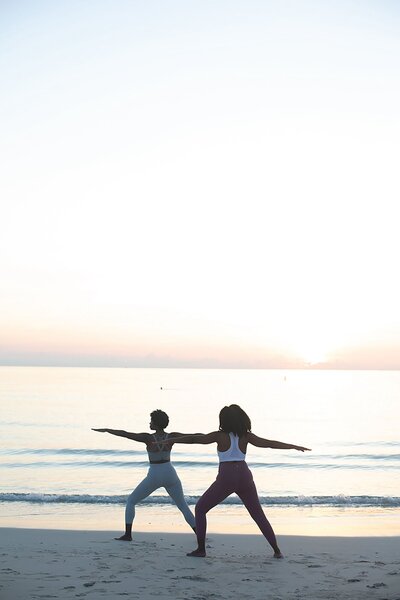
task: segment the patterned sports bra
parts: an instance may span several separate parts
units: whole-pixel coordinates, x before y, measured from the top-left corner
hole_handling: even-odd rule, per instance
[[[155,444],[151,446],[152,450],[151,451],[147,450],[149,458],[150,463],[170,462],[170,447],[165,443],[168,438],[169,434],[164,432],[165,433],[158,437],[154,433],[152,436],[154,440]]]

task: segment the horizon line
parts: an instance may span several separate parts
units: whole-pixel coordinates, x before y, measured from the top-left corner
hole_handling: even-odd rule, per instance
[[[400,371],[400,367],[365,367],[359,366],[355,367],[349,366],[331,366],[321,363],[298,366],[267,366],[263,367],[257,366],[222,366],[178,365],[174,366],[168,365],[115,365],[105,364],[101,365],[85,364],[36,364],[28,363],[24,364],[6,363],[0,362],[0,368],[63,368],[68,369],[75,368],[98,369],[175,369],[218,370],[271,370],[290,371],[294,370],[313,371]]]

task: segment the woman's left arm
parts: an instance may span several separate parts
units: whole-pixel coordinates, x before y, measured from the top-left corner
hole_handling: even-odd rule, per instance
[[[130,439],[134,441],[142,442],[147,444],[151,435],[147,433],[137,433],[129,432],[122,430],[116,430],[108,428],[92,428],[93,431],[104,433],[109,433],[116,436],[123,437]]]
[[[214,442],[218,442],[218,436],[219,432],[215,431],[207,434],[181,434],[177,432],[170,433],[171,437],[168,437],[168,442],[174,443],[193,444],[210,444]]]

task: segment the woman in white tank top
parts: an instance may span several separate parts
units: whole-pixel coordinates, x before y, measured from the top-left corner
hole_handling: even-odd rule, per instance
[[[195,513],[196,517],[196,532],[198,545],[197,549],[187,555],[194,557],[205,557],[206,515],[209,510],[220,503],[227,497],[233,493],[237,494],[273,549],[275,558],[282,558],[274,532],[261,507],[251,472],[245,461],[248,443],[263,448],[294,449],[303,452],[310,449],[304,447],[266,439],[257,436],[251,432],[251,421],[247,414],[237,405],[231,405],[223,408],[219,414],[220,425],[219,430],[206,434],[197,434],[172,441],[179,443],[195,443],[204,444],[217,443],[217,448],[220,464],[216,480],[201,497],[196,505]]]

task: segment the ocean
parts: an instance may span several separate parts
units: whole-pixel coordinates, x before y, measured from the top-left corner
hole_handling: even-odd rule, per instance
[[[171,416],[168,431],[207,432],[218,429],[218,413],[224,405],[237,403],[250,415],[253,432],[262,437],[310,447],[313,451],[306,453],[249,447],[247,457],[265,511],[277,519],[286,533],[330,533],[354,531],[354,517],[363,517],[362,534],[384,530],[386,534],[399,534],[400,485],[400,372],[394,371],[270,370],[0,367],[0,526],[36,526],[116,529],[122,527],[124,505],[127,496],[147,473],[147,454],[144,444],[90,430],[105,427],[136,432],[149,431],[149,413],[159,407]],[[199,497],[215,478],[218,466],[215,446],[175,445],[171,456],[182,482],[188,503],[193,507]],[[180,527],[182,519],[164,490],[158,490],[136,511],[140,528]],[[236,496],[232,496],[215,510],[215,522],[224,522],[225,530],[236,531],[239,522],[247,527],[245,510]]]

